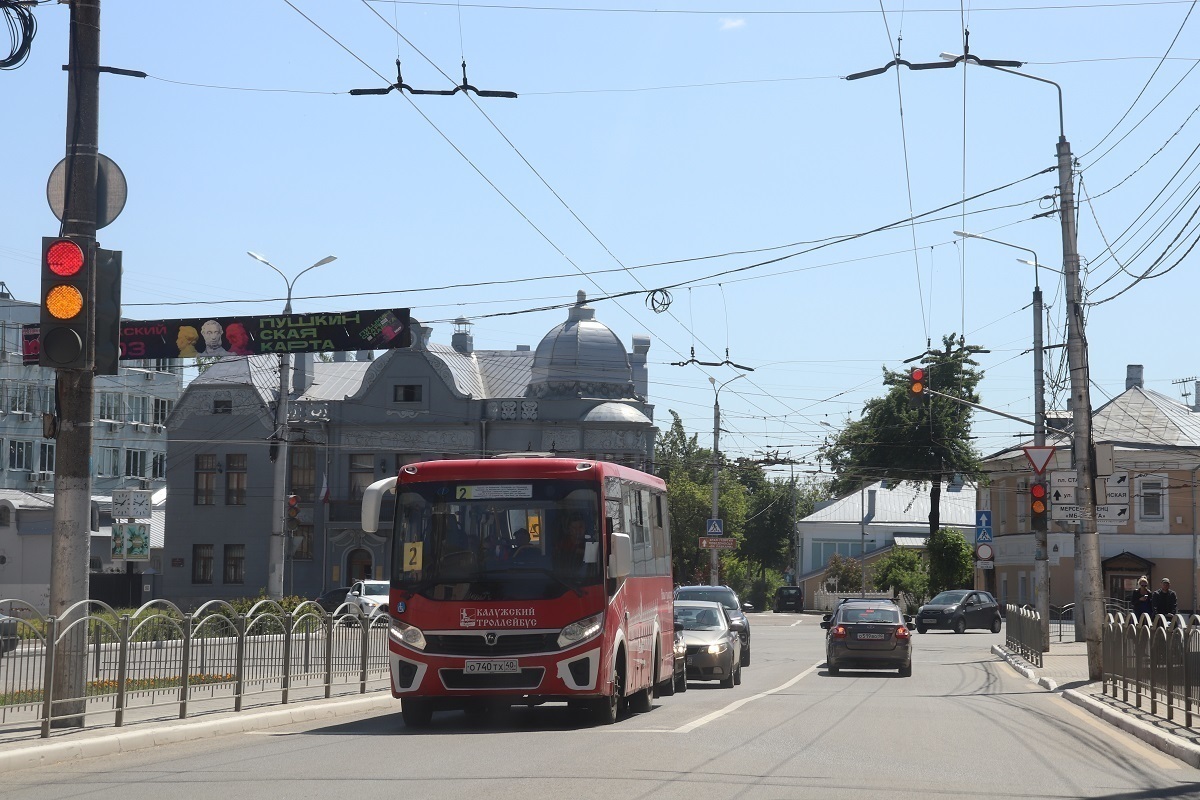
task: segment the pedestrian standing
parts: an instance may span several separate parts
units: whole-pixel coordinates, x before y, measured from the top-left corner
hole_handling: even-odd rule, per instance
[[[1136,589],[1130,596],[1129,600],[1131,607],[1131,611],[1135,614],[1135,618],[1140,620],[1143,614],[1148,615],[1154,615],[1153,595],[1148,586],[1148,578],[1142,575],[1138,580],[1138,585]]]
[[[1176,614],[1178,609],[1178,601],[1176,593],[1171,588],[1171,584],[1169,579],[1165,577],[1161,579],[1161,588],[1155,592],[1153,596],[1153,610],[1155,614],[1161,614],[1167,617],[1168,620]]]

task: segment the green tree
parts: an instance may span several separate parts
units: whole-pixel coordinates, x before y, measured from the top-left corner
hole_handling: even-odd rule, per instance
[[[958,473],[976,479],[981,473],[978,455],[971,444],[970,429],[972,407],[941,397],[930,396],[917,408],[911,407],[909,399],[909,372],[890,370],[884,367],[884,384],[892,387],[887,395],[867,401],[861,417],[846,424],[822,451],[837,475],[832,487],[837,496],[859,490],[865,481],[885,478],[920,483],[930,481],[929,531],[932,536],[940,527],[940,499],[942,482],[948,474]],[[943,338],[943,351],[930,350],[922,357],[928,388],[970,403],[980,402],[975,390],[982,376],[971,356],[979,350],[951,334]]]
[[[919,604],[927,597],[928,583],[928,570],[925,562],[918,551],[893,547],[891,551],[872,565],[872,575],[875,588],[880,591],[891,591],[894,597],[902,594],[907,595],[915,602]]]
[[[928,568],[928,591],[933,596],[946,589],[970,588],[973,578],[973,549],[960,530],[953,528],[941,528],[929,537],[927,546]]]
[[[826,565],[825,578],[826,587],[842,592],[850,592],[862,590],[862,564],[860,560],[834,553]]]

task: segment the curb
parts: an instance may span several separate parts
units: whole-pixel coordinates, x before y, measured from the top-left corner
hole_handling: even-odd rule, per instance
[[[1001,646],[993,645],[991,649],[993,654],[1004,659],[1015,670],[1044,688],[1057,693],[1065,699],[1091,713],[1113,726],[1125,731],[1153,747],[1195,768],[1200,768],[1200,747],[1163,731],[1150,724],[1110,707],[1085,693],[1072,689],[1059,691],[1057,683],[1053,679],[1041,677]]]
[[[109,733],[74,741],[38,743],[20,747],[0,753],[0,773],[11,770],[34,768],[71,760],[100,757],[163,745],[294,724],[388,710],[397,711],[399,706],[389,693],[386,697],[357,698],[262,712],[242,712],[222,719],[175,723],[162,726],[139,729],[115,729]]]

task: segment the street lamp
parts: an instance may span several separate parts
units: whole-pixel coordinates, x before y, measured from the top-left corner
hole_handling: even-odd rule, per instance
[[[746,377],[746,374],[740,374],[718,385],[714,377],[709,376],[709,382],[714,386],[714,417],[713,450],[712,514],[711,519],[718,520],[719,478],[720,459],[719,454],[720,411],[719,402],[719,392],[726,385],[738,379]],[[717,549],[713,548],[710,551],[710,586],[717,586],[719,569]]]
[[[275,465],[273,495],[274,513],[269,558],[268,593],[273,598],[282,598],[284,593],[284,567],[287,550],[285,546],[286,490],[288,450],[287,426],[289,390],[290,354],[282,351],[279,355],[279,383],[276,407],[276,423],[272,438],[275,444]],[[291,315],[291,302],[293,286],[300,276],[311,270],[336,260],[335,256],[327,256],[299,273],[289,281],[285,274],[262,255],[248,251],[248,255],[272,269],[284,279],[287,291],[283,315]]]
[[[1046,443],[1044,386],[1044,359],[1042,317],[1043,313],[1043,300],[1038,279],[1038,254],[1032,249],[977,234],[955,230],[954,234],[961,237],[979,239],[1033,254],[1033,262],[1017,259],[1021,262],[1033,265],[1035,269],[1035,285],[1033,291],[1033,307],[1034,397],[1034,446],[1043,449]],[[1035,596],[1037,609],[1040,617],[1042,652],[1049,652],[1049,588],[1048,535],[1044,525],[1034,525],[1035,546]]]

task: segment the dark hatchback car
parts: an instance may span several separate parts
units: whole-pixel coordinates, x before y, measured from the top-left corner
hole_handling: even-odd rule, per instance
[[[334,613],[346,600],[350,587],[344,586],[331,589],[326,592],[315,599],[315,602],[328,613]]]
[[[990,593],[977,590],[948,590],[940,593],[920,608],[916,617],[916,630],[922,634],[931,629],[946,629],[962,633],[969,629],[982,629],[997,633],[1001,632],[1002,620],[998,604]]]
[[[783,586],[776,589],[773,606],[773,611],[777,613],[785,611],[796,611],[798,612],[803,610],[803,589],[798,586]]]
[[[730,621],[740,623],[739,635],[741,642],[741,666],[749,666],[751,661],[750,640],[750,623],[744,611],[754,611],[751,604],[742,604],[733,590],[727,586],[690,585],[677,587],[675,591],[675,599],[682,601],[704,601],[720,603],[726,610]]]
[[[910,677],[912,673],[911,646],[913,623],[906,621],[897,604],[887,600],[859,600],[845,600],[819,624],[826,630],[826,665],[829,675],[837,675],[842,668],[897,669],[901,677]]]

